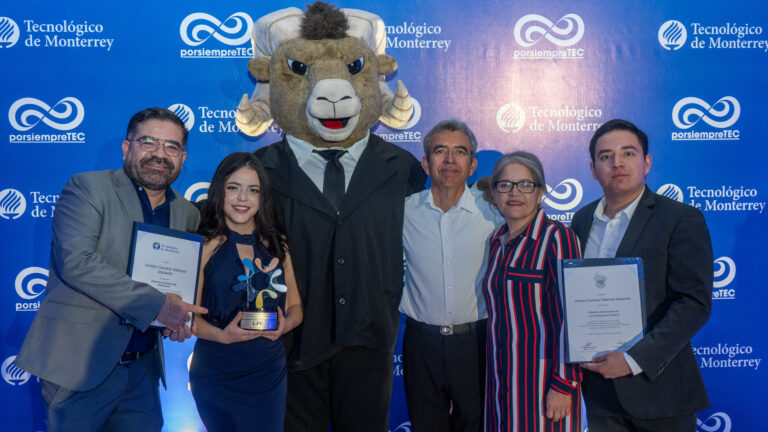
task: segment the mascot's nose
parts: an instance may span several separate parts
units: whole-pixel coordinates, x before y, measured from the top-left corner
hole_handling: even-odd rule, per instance
[[[329,100],[329,99],[323,96],[321,96],[317,98],[319,101],[326,101],[331,103],[335,103],[338,102],[338,101]],[[343,100],[351,99],[351,97],[349,96],[343,96],[339,101]]]
[[[309,97],[308,104],[308,113],[313,117],[320,119],[327,119],[348,118],[356,115],[360,112],[361,106],[360,102],[350,82],[342,79],[327,79],[318,81]]]

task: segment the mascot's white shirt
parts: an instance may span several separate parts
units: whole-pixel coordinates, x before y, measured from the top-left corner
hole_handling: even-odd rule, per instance
[[[325,168],[328,161],[312,150],[323,150],[336,149],[345,150],[341,147],[321,148],[313,146],[307,142],[290,135],[286,135],[286,139],[289,146],[297,160],[299,166],[308,176],[316,186],[322,193]],[[367,146],[370,133],[368,132],[364,138],[354,143],[340,159],[345,175],[345,192],[348,187],[351,178],[357,163]]]

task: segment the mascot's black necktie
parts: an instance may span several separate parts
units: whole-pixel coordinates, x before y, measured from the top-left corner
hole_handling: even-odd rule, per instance
[[[345,175],[343,167],[339,160],[347,150],[313,150],[327,161],[324,173],[323,189],[323,193],[326,197],[337,210],[340,208],[345,192]]]

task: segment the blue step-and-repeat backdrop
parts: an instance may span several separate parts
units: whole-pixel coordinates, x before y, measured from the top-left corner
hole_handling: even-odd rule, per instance
[[[575,1],[426,1],[344,0],[337,6],[368,10],[381,16],[387,25],[386,52],[399,62],[399,70],[387,79],[391,87],[400,78],[416,100],[414,118],[399,130],[378,123],[372,131],[421,157],[421,138],[438,120],[454,117],[465,121],[475,130],[480,146],[478,176],[486,176],[501,153],[523,148],[541,156],[550,184],[545,204],[550,216],[568,223],[574,211],[602,194],[589,171],[588,141],[596,127],[615,116],[632,120],[649,134],[653,166],[647,182],[654,190],[703,210],[712,235],[715,263],[712,316],[692,342],[713,404],[698,416],[698,432],[765,431],[768,379],[762,360],[768,355],[768,339],[765,335],[765,254],[760,245],[768,242],[766,122],[768,110],[768,3],[749,1]],[[282,133],[276,125],[256,139],[238,132],[233,116],[241,95],[254,90],[246,65],[252,53],[249,36],[253,20],[280,8],[305,4],[281,0],[266,2],[205,1],[108,3],[82,0],[76,2],[6,1],[0,4],[0,227],[2,262],[0,266],[0,430],[45,431],[43,408],[36,379],[14,365],[14,359],[46,289],[52,220],[61,188],[74,172],[121,167],[121,144],[128,118],[147,106],[167,106],[179,114],[190,129],[187,163],[174,187],[193,201],[202,198],[217,163],[229,152],[254,150],[278,140]],[[202,430],[188,386],[187,367],[194,343],[182,344],[166,343],[168,388],[162,395],[167,431]],[[393,359],[395,380],[390,426],[392,432],[410,432],[404,400],[400,348]]]

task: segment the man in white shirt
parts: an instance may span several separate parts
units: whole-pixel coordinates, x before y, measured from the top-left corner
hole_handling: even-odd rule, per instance
[[[581,365],[584,370],[582,386],[590,431],[694,431],[696,427],[696,412],[710,405],[697,362],[692,352],[690,340],[706,322],[710,313],[713,279],[713,262],[711,241],[702,212],[692,207],[653,193],[644,183],[651,166],[647,135],[628,121],[616,119],[605,123],[595,133],[590,143],[591,169],[605,196],[581,209],[574,216],[571,226],[580,238],[585,258],[642,257],[645,283],[646,330],[644,337],[625,352],[615,351],[597,356],[591,362]]]
[[[403,239],[406,263],[405,286],[399,310],[407,315],[403,349],[404,378],[409,413],[413,432],[482,431],[483,416],[486,321],[487,313],[482,291],[482,285],[488,253],[488,239],[503,220],[498,211],[482,199],[482,193],[467,186],[466,181],[476,168],[476,138],[466,124],[456,120],[448,120],[439,123],[424,137],[422,166],[431,179],[431,189],[412,195],[406,200]]]

